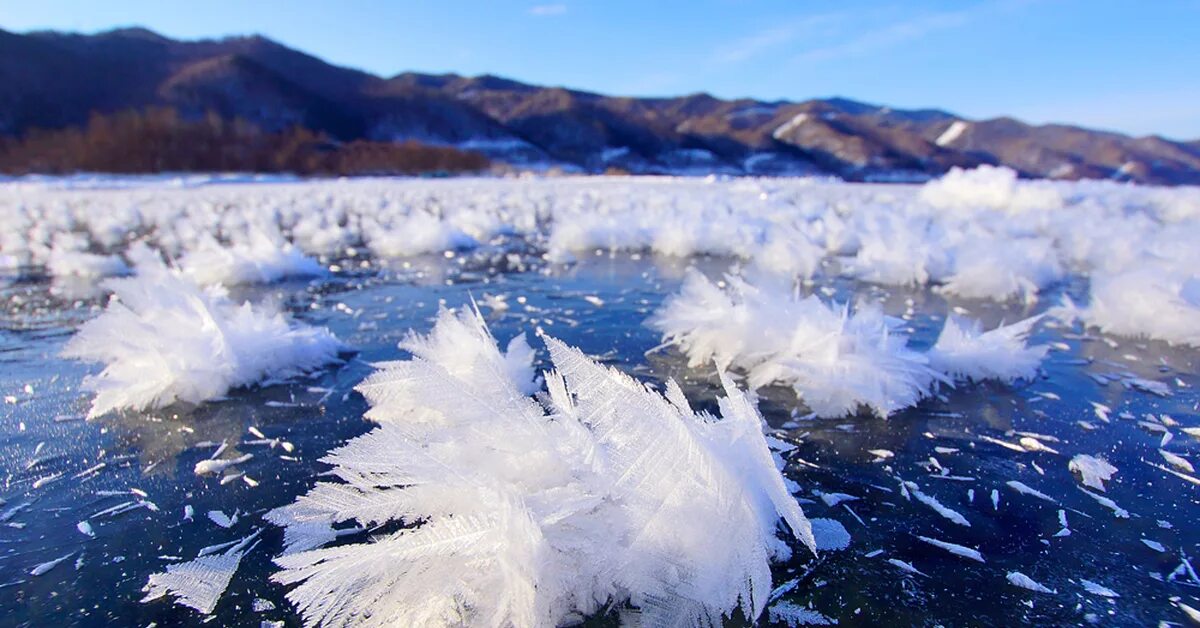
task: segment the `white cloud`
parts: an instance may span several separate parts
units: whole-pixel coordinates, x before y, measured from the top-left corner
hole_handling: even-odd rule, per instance
[[[810,63],[840,58],[860,56],[886,49],[911,41],[917,40],[935,32],[964,26],[974,17],[971,10],[962,10],[929,14],[911,18],[860,31],[847,39],[807,50],[794,57],[796,61]]]
[[[532,6],[527,12],[531,15],[540,17],[555,16],[562,15],[567,13],[567,5],[562,3],[556,3],[554,4],[545,4]]]
[[[846,18],[846,13],[833,13],[806,17],[779,24],[725,44],[717,48],[713,54],[713,61],[722,64],[738,64],[775,49],[783,48],[803,38],[808,38],[832,27]]]
[[[988,0],[940,12],[913,13],[906,5],[886,6],[874,10],[846,11],[804,16],[782,21],[762,30],[718,46],[710,57],[718,65],[735,65],[769,53],[803,64],[812,64],[835,59],[865,56],[918,40],[936,32],[957,29],[993,14],[1019,10],[1040,0]]]

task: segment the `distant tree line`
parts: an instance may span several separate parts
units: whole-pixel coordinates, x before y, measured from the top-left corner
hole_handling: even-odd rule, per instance
[[[298,127],[279,132],[266,132],[241,119],[227,120],[214,113],[195,118],[184,117],[172,108],[150,108],[145,110],[93,115],[82,128],[30,131],[21,137],[0,137],[0,172],[11,174],[95,172],[136,174],[166,172],[260,172],[342,176],[399,174],[458,173],[483,170],[490,164],[483,154],[410,141],[397,143],[362,140],[338,142],[321,133]]]

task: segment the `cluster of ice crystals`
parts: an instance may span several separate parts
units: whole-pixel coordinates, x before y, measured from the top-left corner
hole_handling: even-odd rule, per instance
[[[84,323],[64,349],[64,356],[105,364],[101,372],[84,380],[84,387],[96,394],[90,410],[93,417],[119,408],[144,409],[161,407],[178,401],[197,403],[222,397],[231,389],[302,374],[337,360],[342,345],[329,331],[289,320],[283,313],[265,306],[231,302],[220,287],[201,288],[177,270],[168,267],[153,253],[141,254],[135,276],[108,280],[106,286],[114,293],[104,313]]]
[[[697,367],[712,361],[745,372],[752,388],[781,383],[791,387],[815,414],[834,417],[853,413],[864,407],[882,417],[917,403],[939,384],[950,384],[959,379],[1012,381],[1033,376],[1046,352],[1043,346],[1027,347],[1025,342],[1036,317],[982,333],[978,322],[949,320],[934,348],[926,354],[909,348],[909,337],[900,331],[902,321],[884,315],[876,304],[852,308],[823,301],[815,295],[801,298],[785,283],[768,278],[752,283],[738,276],[726,276],[724,289],[694,270],[685,279],[679,293],[667,299],[648,324],[663,334],[665,344],[676,346],[687,355],[689,366]]]
[[[648,624],[707,625],[739,612],[752,619],[761,615],[771,590],[770,560],[789,556],[780,521],[811,548],[814,544],[811,528],[774,464],[754,402],[726,379],[720,418],[694,412],[672,382],[665,397],[548,337],[544,339],[556,370],[545,374],[545,389],[531,398],[534,381],[529,347],[520,336],[502,354],[476,311],[443,312],[430,335],[410,337],[405,344],[415,358],[383,364],[359,389],[373,405],[369,417],[381,425],[325,457],[337,481],[322,482],[293,504],[273,511],[267,518],[287,528],[289,551],[277,559],[276,581],[295,586],[288,594],[310,625],[401,625],[556,626],[615,604],[631,603]],[[343,528],[358,526],[381,530],[368,540],[319,549]]]

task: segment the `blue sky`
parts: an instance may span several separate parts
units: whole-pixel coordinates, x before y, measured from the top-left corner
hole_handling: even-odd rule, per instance
[[[560,85],[622,95],[673,95],[705,91],[719,96],[798,100],[836,95],[903,108],[939,107],[974,119],[1008,114],[1032,122],[1067,122],[1137,134],[1161,134],[1178,139],[1200,139],[1200,0],[965,0],[960,2],[791,0],[654,0],[417,1],[413,2],[273,0],[187,2],[131,0],[0,0],[0,28],[15,31],[47,28],[91,32],[137,23],[172,37],[193,38],[259,33],[331,61],[386,76],[407,70],[501,75],[539,84]]]

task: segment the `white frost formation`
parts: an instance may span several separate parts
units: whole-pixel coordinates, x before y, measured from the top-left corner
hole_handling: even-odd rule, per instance
[[[939,179],[924,185],[920,192],[920,198],[933,207],[960,210],[984,208],[1016,213],[1030,211],[1059,209],[1063,204],[1063,199],[1055,186],[1044,182],[1019,183],[1017,171],[1001,166],[983,165],[970,170],[955,167]]]
[[[1087,307],[1077,307],[1068,300],[1066,307],[1060,309],[1065,318],[1078,318],[1107,332],[1123,336],[1156,338],[1175,344],[1200,347],[1200,276],[1183,273],[1175,273],[1165,269],[1137,269],[1093,277],[1091,283],[1091,300]]]
[[[1031,329],[1040,317],[1032,317],[1016,323],[1001,326],[983,333],[978,321],[948,317],[936,343],[929,353],[930,366],[956,380],[982,381],[991,379],[1006,382],[1033,378],[1048,349],[1045,345],[1027,346],[1026,342]]]
[[[7,275],[46,270],[56,275],[92,277],[120,272],[129,242],[144,241],[169,259],[178,259],[206,282],[262,281],[319,270],[310,258],[395,257],[488,246],[500,236],[513,237],[555,261],[601,250],[645,251],[670,256],[716,255],[743,259],[745,266],[805,278],[837,266],[864,281],[892,284],[941,284],[940,290],[956,297],[1033,301],[1066,275],[1091,278],[1091,294],[1081,302],[1088,323],[1110,333],[1147,337],[1200,347],[1200,247],[1200,187],[1163,188],[1096,181],[1021,181],[1012,170],[985,166],[972,170],[956,170],[924,185],[866,185],[814,179],[740,179],[727,181],[658,177],[510,179],[299,181],[231,185],[197,176],[181,186],[167,179],[116,178],[13,180],[0,188],[0,270]],[[115,188],[98,195],[96,187]]]
[[[982,333],[978,322],[949,319],[935,347],[927,354],[908,348],[908,336],[900,331],[903,321],[884,315],[876,305],[855,308],[826,303],[814,295],[801,298],[778,279],[766,278],[752,282],[737,276],[725,276],[724,289],[693,269],[686,277],[678,294],[668,298],[647,324],[663,334],[664,344],[678,347],[687,357],[691,368],[711,363],[744,371],[752,388],[776,384],[790,385],[816,415],[834,417],[851,414],[864,407],[882,418],[918,402],[940,384],[952,385],[955,380],[993,379],[1006,382],[1033,377],[1047,351],[1045,346],[1026,347],[1027,337],[1037,317]]]
[[[1080,474],[1082,485],[1105,492],[1104,482],[1109,481],[1118,470],[1117,468],[1102,458],[1084,454],[1080,454],[1073,457],[1068,464],[1069,470]]]
[[[187,562],[168,565],[166,571],[152,574],[143,590],[146,594],[142,603],[153,601],[170,594],[176,597],[176,603],[196,610],[205,615],[211,614],[238,569],[242,557],[257,545],[257,532],[239,541],[223,553],[204,555]]]
[[[730,366],[747,372],[749,385],[756,388],[775,383],[791,386],[813,412],[823,416],[839,416],[855,412],[863,405],[882,417],[918,402],[941,376],[931,369],[925,356],[907,348],[907,336],[897,330],[901,321],[883,315],[877,307],[850,308],[828,304],[813,296],[801,299],[788,290],[785,284],[766,281],[757,286],[735,276],[726,276],[727,290],[723,290],[695,270],[686,277],[680,293],[668,299],[649,324],[664,334],[664,342],[678,346],[688,357],[690,367],[715,361],[722,367]]]
[[[815,548],[811,527],[774,464],[754,401],[725,378],[720,418],[693,411],[673,381],[663,397],[621,373],[594,363],[577,350],[545,338],[555,370],[545,374],[546,390],[531,398],[531,351],[518,339],[502,354],[477,311],[442,312],[432,333],[405,341],[413,360],[389,362],[360,386],[380,427],[326,456],[339,482],[322,482],[291,505],[272,511],[267,519],[286,527],[290,551],[277,559],[276,581],[295,586],[288,595],[311,626],[390,626],[394,625],[555,626],[628,600],[648,625],[709,625],[739,610],[752,619],[761,615],[771,590],[770,560],[791,554],[779,535],[781,518],[796,538]],[[296,552],[329,542],[347,523],[378,530],[370,541]]]
[[[1054,594],[1057,592],[1033,580],[1021,572],[1011,571],[1006,576],[1008,582],[1014,586],[1041,593]]]
[[[244,238],[240,238],[229,246],[223,246],[210,237],[201,241],[200,245],[180,260],[180,267],[186,275],[202,285],[230,285],[254,283],[272,283],[286,278],[317,277],[328,273],[315,259],[303,254],[296,246],[286,242],[277,234],[273,237],[257,229],[253,229]]]
[[[178,401],[197,403],[221,397],[233,388],[248,386],[270,379],[287,379],[335,361],[342,345],[329,331],[290,321],[283,313],[247,303],[236,305],[218,288],[202,289],[151,254],[140,259],[135,277],[108,280],[105,285],[115,293],[103,314],[83,324],[63,350],[64,356],[106,365],[99,375],[86,377],[83,387],[96,393],[89,416],[97,416],[120,408],[142,409],[162,407]]]

